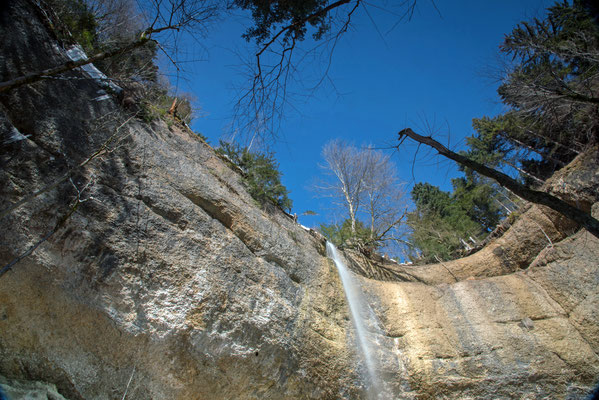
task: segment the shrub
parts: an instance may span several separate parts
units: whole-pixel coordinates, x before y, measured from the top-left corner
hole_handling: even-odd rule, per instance
[[[231,163],[237,166],[242,170],[244,183],[247,185],[250,195],[262,206],[273,204],[285,210],[291,210],[292,206],[292,202],[288,195],[288,191],[285,186],[281,183],[280,179],[282,175],[278,169],[278,165],[273,155],[269,153],[252,152],[246,147],[242,147],[236,144],[220,141],[220,146],[217,150],[217,152],[227,157]]]

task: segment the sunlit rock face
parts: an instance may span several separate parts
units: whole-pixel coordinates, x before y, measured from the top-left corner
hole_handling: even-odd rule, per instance
[[[157,122],[148,125],[128,114],[94,82],[77,71],[65,74],[66,79],[45,81],[0,96],[0,210],[59,180],[73,167],[72,179],[63,181],[0,220],[0,262],[2,266],[28,250],[58,226],[56,232],[0,279],[0,374],[8,379],[45,381],[56,386],[63,397],[75,399],[130,399],[197,399],[368,398],[368,393],[351,318],[336,267],[325,255],[325,245],[278,210],[263,211],[247,193],[238,175],[212,149],[182,126]],[[384,266],[346,254],[356,272],[374,268],[373,279],[355,276],[376,320],[377,329],[367,329],[382,383],[392,398],[466,399],[471,398],[583,398],[599,376],[598,240],[583,232],[567,237],[570,229],[550,212],[534,208],[534,223],[523,220],[487,249],[457,262],[414,268]],[[17,0],[0,11],[0,81],[66,61],[66,55],[40,18],[44,15],[28,1]],[[595,202],[597,166],[587,159],[560,180],[589,205]],[[106,144],[106,150],[83,167],[75,168]],[[72,210],[78,189],[82,202],[65,223],[61,222]],[[555,243],[548,249],[545,234]]]
[[[395,350],[382,356],[389,361],[386,371],[397,384],[407,381],[423,398],[539,398],[584,398],[599,377],[598,338],[599,316],[597,312],[599,276],[599,240],[582,232],[559,243],[539,255],[532,266],[525,271],[489,278],[466,280],[449,284],[431,285],[427,284],[366,281],[366,291],[379,310],[387,346]],[[403,366],[404,376],[392,375],[398,364]]]

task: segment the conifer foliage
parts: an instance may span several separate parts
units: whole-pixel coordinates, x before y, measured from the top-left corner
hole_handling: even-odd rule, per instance
[[[247,186],[250,195],[262,206],[274,205],[278,206],[284,210],[291,210],[292,206],[292,201],[288,196],[289,192],[281,182],[281,173],[278,168],[278,164],[273,154],[269,153],[253,152],[247,147],[243,147],[237,144],[228,142],[220,141],[220,146],[216,151],[223,155],[233,164],[240,168],[243,173],[243,180]]]
[[[426,183],[417,183],[413,188],[411,194],[416,209],[408,215],[408,224],[411,228],[410,242],[418,251],[412,251],[411,257],[414,261],[425,262],[432,262],[449,260],[461,256],[464,251],[475,246],[477,242],[496,226],[500,219],[506,215],[507,209],[502,208],[500,198],[503,192],[498,188],[486,182],[481,181],[480,177],[470,172],[464,177],[453,179],[453,193],[442,191],[439,187]],[[512,201],[503,199],[503,203]]]
[[[317,40],[321,38],[324,33],[330,29],[330,22],[331,20],[326,11],[329,1],[325,0],[309,0],[275,1],[235,0],[233,4],[243,9],[251,10],[255,25],[247,30],[244,36],[248,41],[255,39],[258,44],[263,43],[276,34],[276,30],[281,28],[281,25],[287,25],[293,27],[286,30],[282,39],[286,45],[292,40],[303,40],[309,25],[317,29],[313,36]],[[348,1],[337,1],[341,4],[350,2]]]
[[[564,1],[549,8],[546,18],[519,23],[506,37],[500,48],[501,52],[510,58],[513,65],[504,78],[498,92],[503,101],[511,109],[505,114],[497,117],[474,120],[475,128],[484,139],[497,140],[500,145],[511,149],[510,153],[515,156],[510,162],[531,183],[545,179],[591,145],[599,141],[599,28],[581,0],[576,0],[571,3]]]
[[[559,2],[549,8],[545,18],[520,23],[505,38],[499,50],[509,58],[509,66],[497,91],[509,111],[499,116],[473,119],[473,125],[476,133],[467,139],[467,149],[459,154],[477,163],[509,175],[526,187],[539,187],[557,170],[599,141],[599,28],[581,0]],[[427,184],[416,184],[411,194],[417,209],[409,215],[408,222],[412,229],[411,242],[419,250],[420,260],[431,262],[456,258],[476,240],[492,230],[499,220],[515,209],[518,198],[492,181],[462,165],[463,178],[453,179],[453,193],[448,193]]]

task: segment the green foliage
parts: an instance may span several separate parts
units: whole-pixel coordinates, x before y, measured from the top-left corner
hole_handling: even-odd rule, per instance
[[[457,257],[460,253],[462,246],[460,242],[459,234],[454,226],[444,219],[435,214],[427,215],[428,214],[410,213],[408,216],[408,225],[412,227],[412,232],[410,236],[410,241],[420,252],[409,254],[412,261],[419,263],[433,263],[439,260],[449,260]]]
[[[590,143],[598,141],[599,123],[599,100],[594,92],[599,83],[599,29],[585,8],[582,1],[576,0],[571,3],[561,2],[549,8],[546,19],[520,23],[506,36],[500,50],[511,58],[514,65],[497,91],[510,110],[503,115],[492,118],[485,117],[472,120],[477,134],[468,140],[469,150],[468,155],[475,160],[496,168],[517,170],[522,180],[529,185],[538,185],[555,171],[569,162]]]
[[[451,207],[459,209],[462,212],[471,220],[475,222],[479,231],[488,232],[495,228],[504,215],[499,205],[495,200],[497,193],[497,188],[491,185],[480,181],[477,175],[470,172],[466,174],[466,177],[457,178],[452,180],[453,188],[453,192],[452,196],[454,200]]]
[[[418,209],[427,213],[432,213],[440,215],[444,214],[445,210],[449,207],[451,200],[449,193],[441,191],[439,188],[428,183],[417,183],[413,188],[411,193],[412,199]]]
[[[521,22],[505,38],[500,50],[510,55],[515,59],[519,59],[523,65],[533,67],[539,63],[552,63],[564,67],[568,64],[570,70],[576,74],[585,73],[588,59],[577,57],[576,49],[585,48],[590,50],[589,46],[596,46],[599,32],[599,28],[589,13],[584,1],[574,0],[573,2],[563,1],[557,3],[553,6],[548,8],[548,16],[543,20],[535,19],[531,22]],[[558,58],[551,60],[546,57],[551,53]]]
[[[157,85],[159,73],[159,69],[155,62],[157,55],[158,48],[155,42],[149,41],[145,45],[134,49],[125,54],[121,54],[102,60],[96,66],[109,76],[121,81],[121,84],[126,84],[130,82],[137,83],[142,83],[146,85]],[[128,39],[120,38],[107,44],[102,44],[99,50],[103,51],[132,41],[130,36]]]
[[[113,5],[114,9],[104,8],[94,11],[111,15],[113,18],[108,18],[104,15],[95,15],[85,0],[50,0],[50,4],[64,26],[77,43],[90,55],[120,47],[133,42],[141,32],[142,19],[131,8],[126,0],[107,3]],[[145,45],[121,54],[96,62],[96,66],[107,75],[118,80],[131,80],[137,82],[157,82],[158,68],[154,62],[158,49],[155,42],[149,41]],[[69,34],[59,29],[63,40],[70,42]],[[113,14],[119,14],[124,14],[117,17]]]
[[[303,40],[307,31],[309,25],[315,27],[316,31],[313,36],[317,40],[330,29],[330,18],[323,12],[329,2],[325,0],[295,0],[287,1],[277,0],[273,1],[253,0],[234,0],[236,6],[246,10],[251,10],[255,25],[254,27],[248,29],[244,36],[248,41],[255,39],[258,44],[264,43],[271,38],[276,30],[286,26],[294,26],[294,28],[286,31],[282,38],[285,44],[292,40]]]
[[[197,136],[206,143],[209,144],[209,140],[207,136],[200,132],[194,132],[196,136]]]
[[[497,194],[496,189],[491,186],[479,181],[475,174],[469,172],[465,177],[452,180],[454,188],[453,193],[444,192],[437,187],[426,183],[419,183],[415,185],[411,194],[417,209],[408,215],[408,224],[411,228],[410,243],[419,250],[419,254],[413,254],[412,258],[419,261],[430,262],[452,259],[461,256],[464,246],[463,241],[468,242],[470,237],[478,238],[494,228],[505,213],[494,200]]]
[[[140,116],[144,121],[149,122],[160,119],[164,119],[169,125],[174,122],[172,118],[166,118],[175,98],[177,101],[176,112],[176,116],[186,124],[190,124],[193,115],[193,111],[191,105],[190,100],[184,97],[176,97],[169,94],[167,89],[159,85],[150,84],[146,86],[145,94],[141,104]]]
[[[111,3],[121,5],[114,10],[102,9],[105,13],[125,13],[103,21],[99,21],[84,0],[50,0],[50,4],[62,23],[62,29],[57,28],[63,40],[68,41],[75,40],[90,55],[125,45],[135,40],[139,33],[141,21],[138,17],[134,16],[134,10],[125,7],[128,3],[124,1]],[[154,61],[158,50],[156,42],[150,41],[145,45],[134,49],[126,53],[121,54],[96,62],[96,66],[112,79],[117,81],[120,86],[130,95],[135,97],[140,107],[140,118],[147,122],[166,117],[175,97],[170,95],[166,85],[158,83],[158,68]],[[178,96],[177,101],[177,116],[187,124],[191,122],[193,113],[190,98]],[[108,27],[102,25],[116,19],[120,21],[121,25]],[[109,33],[98,34],[100,31]],[[172,123],[169,118],[166,123]]]
[[[505,39],[500,49],[516,63],[504,80],[498,91],[504,103],[512,108],[511,113],[519,116],[518,127],[508,130],[508,137],[513,137],[535,148],[541,147],[545,153],[555,151],[552,157],[568,163],[577,152],[584,150],[586,143],[598,141],[599,123],[598,99],[596,89],[599,84],[599,27],[593,20],[581,0],[576,0],[570,3],[564,1],[549,8],[546,19],[520,23]]]
[[[492,167],[503,169],[513,168],[517,170],[522,180],[529,185],[537,185],[550,176],[556,170],[560,168],[572,159],[576,154],[572,149],[570,144],[556,142],[561,139],[557,136],[552,134],[541,123],[514,111],[492,118],[485,117],[473,120],[473,126],[477,133],[473,136],[466,139],[469,147],[468,156],[476,161]]]
[[[84,0],[49,0],[48,4],[58,16],[63,26],[55,27],[55,30],[61,39],[72,43],[72,39],[83,47],[86,52],[94,52],[98,47],[97,29],[98,25],[94,16],[87,5]]]
[[[54,31],[64,42],[80,44],[87,54],[92,55],[124,46],[136,40],[141,30],[142,19],[126,0],[106,3],[108,5],[114,5],[114,9],[108,9],[94,10],[105,12],[105,15],[95,15],[85,0],[49,0],[49,5],[58,17]],[[158,84],[158,67],[155,62],[158,48],[155,42],[149,41],[145,45],[112,57],[97,61],[94,65],[119,84],[129,95],[133,95],[141,106],[143,112],[141,116],[147,122],[163,116],[171,105],[174,98],[168,95],[165,85]],[[188,101],[181,99],[180,109],[187,107],[189,112],[181,113],[182,119],[188,123],[191,119],[191,108]],[[118,25],[105,26],[115,21],[115,17],[119,21]],[[111,18],[107,18],[106,14],[111,14]]]
[[[229,160],[243,171],[244,175],[244,181],[248,188],[249,193],[257,202],[263,206],[270,204],[274,204],[285,210],[291,210],[292,206],[292,201],[288,196],[289,192],[280,180],[281,176],[276,160],[272,154],[257,153],[249,151],[246,147],[242,147],[236,144],[220,141],[220,146],[216,151],[226,156]]]
[[[598,141],[599,123],[599,100],[593,92],[599,83],[599,30],[580,1],[558,3],[549,9],[546,19],[520,23],[506,37],[500,50],[510,57],[514,65],[497,91],[510,110],[504,114],[493,118],[484,117],[472,120],[476,135],[467,139],[469,150],[464,154],[479,163],[506,171],[516,171],[524,183],[530,186],[538,186],[554,172],[569,162],[590,143]]]
[[[354,236],[351,229],[351,221],[349,218],[344,220],[341,225],[333,224],[328,225],[323,223],[319,226],[320,233],[336,246],[340,248],[346,247],[350,247],[354,248],[361,244],[369,244],[370,240],[371,232],[360,220],[356,221],[356,235]]]
[[[497,91],[510,110],[504,114],[493,118],[484,117],[472,120],[476,134],[467,139],[468,149],[461,154],[482,164],[520,177],[525,184],[538,186],[556,170],[565,165],[591,144],[599,141],[599,98],[595,93],[599,83],[599,27],[590,16],[581,0],[559,2],[549,8],[546,18],[519,23],[505,38],[500,50],[510,58],[513,66]],[[494,227],[505,214],[505,206],[500,206],[499,197],[504,201],[511,202],[508,195],[499,188],[466,168],[461,168],[465,176],[453,180],[453,193],[446,193],[429,185],[415,185],[412,195],[417,209],[409,215],[408,222],[412,228],[411,242],[421,251],[423,260],[448,259],[458,256],[469,236],[483,235]]]

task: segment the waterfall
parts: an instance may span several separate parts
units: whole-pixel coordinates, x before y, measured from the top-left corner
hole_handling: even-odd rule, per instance
[[[376,356],[376,348],[371,341],[375,337],[367,330],[367,326],[375,330],[379,330],[375,315],[370,308],[367,303],[357,281],[352,273],[348,269],[338,254],[336,247],[328,241],[326,245],[327,250],[327,254],[334,262],[337,268],[344,290],[345,294],[350,310],[351,318],[355,328],[357,340],[357,344],[362,354],[367,371],[367,385],[368,397],[371,399],[386,399],[391,397],[385,393],[378,373],[379,367],[379,363]]]

